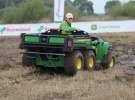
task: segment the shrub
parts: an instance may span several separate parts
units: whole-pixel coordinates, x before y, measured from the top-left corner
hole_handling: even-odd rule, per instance
[[[25,22],[34,20],[38,20],[43,17],[45,16],[45,10],[47,11],[46,13],[48,13],[48,11],[47,7],[46,9],[42,1],[40,0],[31,0],[33,1],[28,1],[28,2],[21,5],[20,8],[21,16],[18,17],[22,19],[22,22]]]
[[[123,5],[119,6],[115,6],[111,9],[109,11],[109,15],[113,16],[114,17],[122,16],[131,17],[135,17],[135,3],[129,3],[131,2],[127,3]]]
[[[111,7],[113,8],[109,10],[109,15],[114,16],[112,17],[123,16],[124,13],[123,8],[122,6],[113,6],[115,7]]]
[[[15,21],[16,17],[18,11],[17,11],[16,7],[7,7],[9,8],[5,8],[3,13],[2,18],[6,23],[11,23]]]
[[[124,10],[127,16],[135,17],[135,3],[128,3],[124,5]]]
[[[2,16],[4,12],[4,9],[0,9],[0,19],[2,19]]]
[[[50,11],[50,8],[44,6],[44,2],[41,0],[30,0],[32,1],[28,1],[24,3],[22,3],[17,7],[9,7],[4,10],[3,19],[6,23],[14,23],[12,22],[16,23],[25,22],[29,22],[34,20],[38,20],[44,17],[46,16],[44,15],[48,15]]]

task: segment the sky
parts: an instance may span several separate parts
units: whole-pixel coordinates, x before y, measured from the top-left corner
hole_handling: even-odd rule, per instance
[[[110,1],[108,0],[90,0],[94,3],[93,8],[94,6],[94,12],[98,14],[101,14],[105,13],[104,8],[104,7],[106,3],[106,1]],[[123,3],[125,3],[129,1],[130,0],[119,0]]]

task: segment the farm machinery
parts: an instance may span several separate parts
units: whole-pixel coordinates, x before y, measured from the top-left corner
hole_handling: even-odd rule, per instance
[[[74,75],[78,72],[77,71],[86,69],[90,71],[96,69],[97,67],[97,65],[99,65],[103,68],[110,68],[114,67],[115,62],[115,58],[112,52],[112,44],[108,42],[105,41],[99,37],[95,36],[93,36],[84,31],[76,31],[71,34],[73,35],[64,35],[60,34],[60,31],[56,29],[51,29],[47,31],[42,33],[36,33],[30,34],[22,33],[20,37],[21,37],[20,49],[25,49],[25,51],[23,53],[22,60],[22,64],[25,66],[30,66],[34,64],[34,65],[39,66],[57,68],[64,68],[65,73],[68,75]]]

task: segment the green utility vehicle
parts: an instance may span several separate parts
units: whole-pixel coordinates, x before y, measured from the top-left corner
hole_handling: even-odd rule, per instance
[[[50,30],[43,33],[33,34],[28,34],[22,33],[21,36],[21,40],[20,47],[21,49],[25,49],[25,52],[23,52],[22,63],[25,66],[30,66],[33,64],[39,66],[48,67],[63,68],[67,75],[75,75],[77,72],[78,71],[83,69],[92,70],[96,69],[97,65],[101,65],[102,68],[111,68],[113,67],[115,63],[115,59],[113,54],[112,53],[112,45],[108,42],[106,42],[102,39],[98,37],[89,35],[87,32],[81,31],[77,32],[77,31],[72,33],[72,35],[63,35],[59,33],[61,32],[55,29],[50,29]]]

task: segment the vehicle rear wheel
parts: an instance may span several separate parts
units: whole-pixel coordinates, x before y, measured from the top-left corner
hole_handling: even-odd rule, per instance
[[[111,68],[113,68],[115,64],[115,57],[112,52],[113,51],[109,51],[103,62],[103,64],[102,64],[104,69]]]
[[[85,66],[84,64],[85,67],[84,68],[90,71],[90,70],[94,70],[96,66],[95,67],[96,62],[95,55],[93,51],[89,50],[89,51],[84,52],[84,58],[85,62],[84,60]]]
[[[77,72],[78,71],[82,69],[84,65],[84,62],[82,53],[79,51],[74,51],[73,53],[69,54],[68,53],[65,57],[65,63],[64,68],[67,75],[72,76],[76,74]]]

